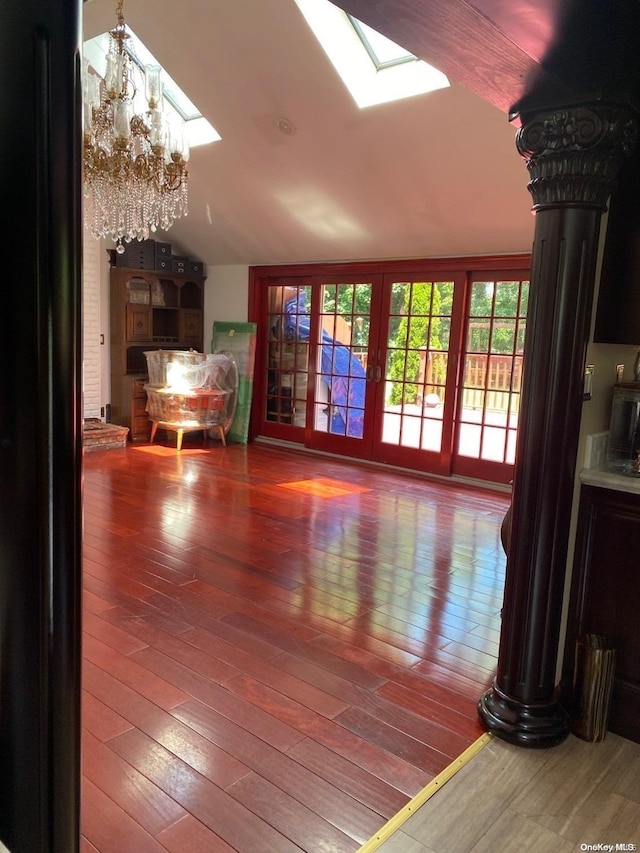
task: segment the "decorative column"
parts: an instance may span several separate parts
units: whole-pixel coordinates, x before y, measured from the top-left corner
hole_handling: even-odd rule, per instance
[[[619,168],[635,144],[637,116],[628,109],[602,104],[591,104],[526,114],[517,136],[517,148],[527,163],[536,216],[525,349],[525,361],[513,492],[498,667],[493,685],[478,701],[479,716],[491,732],[509,742],[528,747],[548,747],[559,743],[569,734],[569,719],[556,694],[556,671],[576,459],[583,398],[585,362],[591,315],[600,223]]]

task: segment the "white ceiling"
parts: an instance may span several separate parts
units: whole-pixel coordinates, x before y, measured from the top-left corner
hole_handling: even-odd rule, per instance
[[[501,111],[453,82],[451,88],[394,103],[358,109],[293,0],[127,0],[124,11],[127,22],[221,135],[221,141],[192,149],[190,163],[189,216],[156,238],[174,243],[182,252],[210,264],[262,264],[344,260],[452,256],[523,252],[531,250],[534,222],[527,185],[528,172],[513,143],[516,130]],[[83,8],[85,40],[110,29],[116,24],[115,0],[87,0]],[[283,117],[296,128],[293,134],[284,134],[277,125]]]

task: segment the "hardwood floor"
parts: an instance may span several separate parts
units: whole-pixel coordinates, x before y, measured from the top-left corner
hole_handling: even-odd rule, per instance
[[[172,442],[87,453],[84,462],[84,657],[82,850],[119,853],[222,851],[355,851],[483,732],[476,714],[476,701],[491,679],[497,654],[505,563],[498,532],[509,501],[506,494],[437,483],[390,471],[258,445],[202,448],[198,436],[187,436],[180,454]]]

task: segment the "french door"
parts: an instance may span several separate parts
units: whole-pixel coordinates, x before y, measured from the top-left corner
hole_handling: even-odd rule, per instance
[[[444,475],[455,474],[508,483],[514,460],[528,284],[526,270],[470,272],[463,269],[436,270],[438,274],[402,269],[399,274],[387,268],[352,273],[351,269],[319,271],[312,267],[310,274],[256,276],[253,293],[260,324],[253,419],[257,434],[302,443],[307,447]]]
[[[526,316],[529,292],[528,272],[520,270],[512,270],[490,275],[477,271],[469,275],[465,339],[458,397],[459,401],[452,471],[457,474],[496,482],[509,482],[514,466],[523,368]]]
[[[280,279],[265,288],[268,316],[266,342],[266,390],[261,433],[286,440],[303,440],[307,447],[371,459],[376,385],[379,371],[374,343],[379,338],[381,276],[356,277],[344,276],[308,276],[292,279]]]
[[[375,457],[378,461],[441,474],[450,474],[456,395],[457,355],[463,319],[464,289],[464,276],[458,273],[436,278],[418,274],[402,277],[385,275],[383,285],[384,312],[379,342],[380,362],[383,366],[383,383],[379,386],[376,410]]]

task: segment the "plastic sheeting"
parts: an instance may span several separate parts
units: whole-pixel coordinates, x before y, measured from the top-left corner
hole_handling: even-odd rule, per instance
[[[238,368],[238,382],[237,403],[234,419],[229,429],[228,436],[229,440],[244,444],[248,442],[250,416],[252,403],[256,336],[257,327],[255,323],[241,322],[215,321],[213,325],[213,330],[211,346],[212,353],[224,352],[234,357]]]
[[[362,438],[364,427],[364,408],[366,388],[366,374],[363,366],[353,353],[350,347],[336,341],[323,329],[321,343],[321,363],[320,378],[328,385],[330,393],[330,433],[356,438]],[[285,302],[285,336],[297,340],[308,341],[310,334],[310,326],[311,318],[307,311],[304,291],[298,296]]]
[[[147,411],[152,421],[221,427],[227,434],[233,421],[237,403],[238,371],[235,359],[231,353],[203,354],[191,351],[158,350],[145,352],[150,382],[144,385],[147,393]]]

